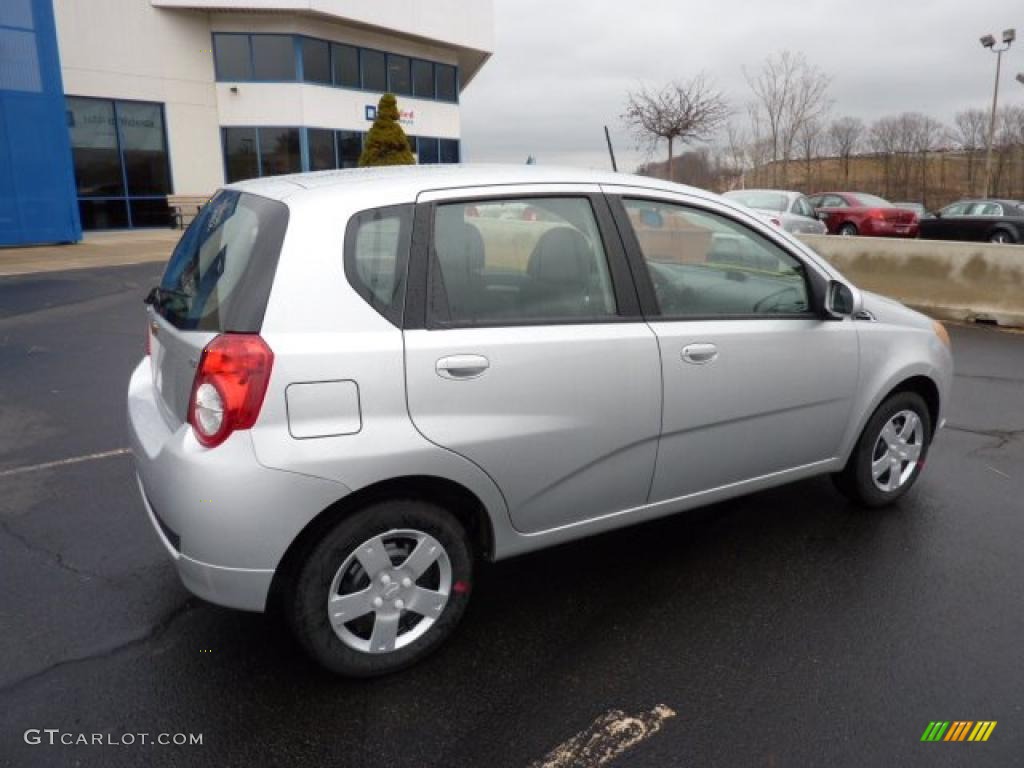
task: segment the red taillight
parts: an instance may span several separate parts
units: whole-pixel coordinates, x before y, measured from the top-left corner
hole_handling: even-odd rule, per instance
[[[781,228],[782,224],[780,219],[773,217],[771,219],[770,217],[770,222],[775,226]]]
[[[259,335],[243,334],[225,334],[216,337],[204,348],[197,369],[188,408],[188,421],[200,443],[208,447],[219,445],[234,431],[252,428],[258,416],[266,393],[273,364],[273,352]]]
[[[878,220],[885,220],[885,215],[883,211],[879,209],[872,209],[867,212],[867,217],[871,219]]]

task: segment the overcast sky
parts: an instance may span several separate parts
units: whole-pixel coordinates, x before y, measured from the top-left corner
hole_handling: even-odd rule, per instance
[[[633,170],[644,158],[619,120],[627,91],[641,83],[656,87],[674,78],[685,79],[704,69],[739,111],[751,99],[743,70],[756,71],[767,55],[786,49],[800,52],[832,77],[833,114],[853,114],[867,120],[903,111],[921,111],[949,123],[957,110],[990,105],[996,57],[981,47],[979,36],[1016,26],[1024,39],[1024,0],[859,0],[855,3],[781,0],[631,0],[624,2],[569,0],[495,0],[496,45],[494,54],[461,96],[464,159],[474,162],[523,162],[530,153],[541,163],[608,168],[602,125],[609,124],[621,170]],[[1000,103],[1024,104],[1024,87],[1014,80],[1015,73],[1024,71],[1024,43],[1022,39],[1004,56]]]

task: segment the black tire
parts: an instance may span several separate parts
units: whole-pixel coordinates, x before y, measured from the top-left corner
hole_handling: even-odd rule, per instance
[[[932,425],[927,405],[921,396],[913,392],[899,392],[886,399],[876,410],[865,426],[844,469],[832,476],[835,485],[843,494],[856,503],[867,508],[877,508],[892,504],[912,488],[925,464],[932,436]],[[895,490],[888,491],[880,489],[872,478],[872,463],[876,450],[880,444],[882,430],[891,419],[902,411],[913,411],[920,420],[923,432],[920,453],[911,475]]]
[[[856,236],[859,232],[857,227],[855,224],[847,222],[840,226],[837,232],[838,235],[843,236]]]
[[[298,642],[311,658],[332,672],[349,677],[370,677],[391,673],[414,664],[432,652],[445,641],[459,623],[468,603],[473,572],[473,557],[464,529],[450,513],[433,503],[412,499],[381,501],[346,517],[331,529],[313,546],[298,569],[285,597],[285,611],[291,629]],[[450,590],[444,607],[426,631],[407,645],[388,652],[374,653],[350,647],[332,627],[327,606],[333,580],[341,567],[360,546],[377,536],[403,530],[423,532],[441,544],[451,566]],[[408,553],[391,551],[388,556],[395,567],[400,567]],[[375,614],[370,613],[357,620],[375,626]],[[418,614],[404,610],[402,621],[416,621]]]
[[[1005,229],[996,229],[990,235],[989,242],[993,243],[1012,244],[1016,243],[1016,240],[1011,232]]]

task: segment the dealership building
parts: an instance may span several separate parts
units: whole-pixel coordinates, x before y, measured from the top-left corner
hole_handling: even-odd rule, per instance
[[[397,94],[402,123],[420,163],[452,163],[461,160],[459,99],[493,51],[493,0],[1,0],[0,5],[0,245],[78,240],[82,230],[169,226],[168,196],[208,195],[224,183],[261,176],[355,166],[382,92]]]

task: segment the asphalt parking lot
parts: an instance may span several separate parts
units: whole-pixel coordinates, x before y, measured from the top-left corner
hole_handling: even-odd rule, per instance
[[[129,371],[144,352],[142,297],[161,267],[148,265],[0,278],[0,765],[137,765],[528,766],[611,710],[635,715],[663,706],[674,712],[655,734],[618,756],[614,766],[869,766],[1024,765],[1024,336],[985,328],[951,328],[958,370],[953,401],[921,482],[897,508],[867,514],[848,505],[822,478],[483,568],[466,619],[451,643],[423,664],[391,678],[360,682],[332,679],[312,665],[272,620],[204,604],[186,593],[143,514],[125,447],[124,396]],[[27,744],[27,728],[75,733],[202,733],[202,746]],[[923,730],[931,720],[998,721],[987,743],[920,743]]]

